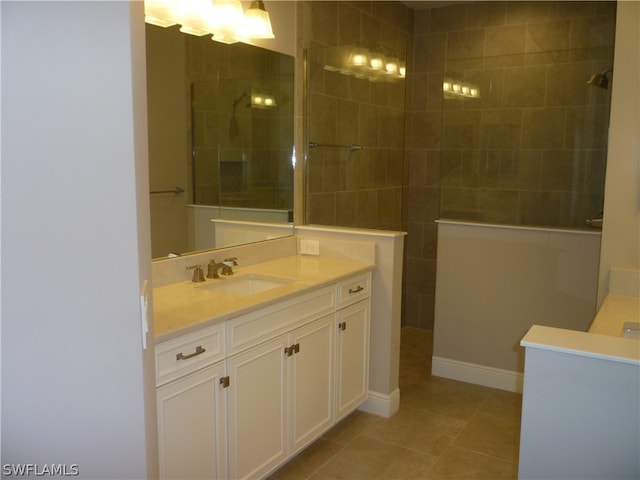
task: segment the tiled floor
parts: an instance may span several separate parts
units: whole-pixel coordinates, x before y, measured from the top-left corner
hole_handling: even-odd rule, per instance
[[[271,476],[271,480],[335,479],[358,480],[395,479],[399,480],[412,479],[437,480],[517,479],[517,465],[521,395],[431,376],[432,331],[404,327],[402,331],[400,376],[401,403],[399,413],[388,419],[357,411],[352,414],[294,458]]]

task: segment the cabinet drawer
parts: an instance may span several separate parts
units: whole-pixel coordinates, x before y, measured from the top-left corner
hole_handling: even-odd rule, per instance
[[[308,293],[232,319],[227,322],[227,340],[228,355],[232,355],[287,332],[301,325],[335,311],[336,307],[336,286],[331,286],[316,290]]]
[[[224,324],[220,324],[205,328],[161,343],[155,346],[156,368],[156,386],[161,385],[221,360],[225,359]]]
[[[370,296],[371,282],[371,273],[367,273],[350,279],[340,282],[338,290],[339,291],[338,308],[342,308],[357,302],[362,299]]]

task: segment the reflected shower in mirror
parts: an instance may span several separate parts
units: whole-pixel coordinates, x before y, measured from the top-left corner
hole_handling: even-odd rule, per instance
[[[213,42],[209,37],[195,37],[180,33],[178,27],[164,28],[147,25],[147,77],[149,132],[149,160],[152,255],[155,259],[269,239],[292,234],[293,184],[293,57],[242,43],[228,45]]]

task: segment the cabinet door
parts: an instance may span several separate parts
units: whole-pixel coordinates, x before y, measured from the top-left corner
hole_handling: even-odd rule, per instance
[[[336,380],[336,422],[354,410],[365,401],[368,395],[369,359],[369,333],[370,311],[370,299],[366,299],[342,309],[337,312],[337,358],[336,367],[337,371]]]
[[[290,454],[294,453],[305,446],[330,427],[333,423],[334,401],[334,339],[335,313],[293,331],[290,335],[290,345],[295,347],[290,359]]]
[[[158,388],[157,393],[158,432],[160,465],[160,477],[164,479],[219,479],[226,478],[226,417],[224,393],[220,380],[224,373],[224,362],[221,362]]]
[[[229,386],[227,389],[229,405],[228,411],[229,445],[229,477],[234,479],[261,478],[287,458],[286,427],[287,356],[285,349],[288,345],[288,335],[283,335],[228,359]]]

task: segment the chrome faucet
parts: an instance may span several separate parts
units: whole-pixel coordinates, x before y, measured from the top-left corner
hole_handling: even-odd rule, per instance
[[[194,271],[193,275],[192,282],[204,282],[205,280],[204,276],[203,271],[200,265],[195,265],[191,266],[185,268],[188,270],[194,269]]]
[[[225,266],[224,265],[223,263],[218,263],[213,259],[211,259],[210,264],[209,262],[208,267],[207,278],[219,278],[219,276],[218,271]]]
[[[234,273],[232,267],[238,265],[236,257],[228,258],[221,263],[223,264],[221,274],[224,275],[231,275]]]

